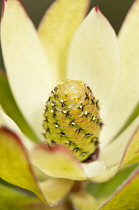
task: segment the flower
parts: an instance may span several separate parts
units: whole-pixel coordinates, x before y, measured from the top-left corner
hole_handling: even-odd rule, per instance
[[[3,0],[3,15],[1,23],[1,40],[3,56],[9,83],[16,102],[26,120],[22,117],[23,123],[28,130],[28,132],[23,127],[18,109],[14,107],[17,112],[18,117],[16,124],[1,110],[0,147],[0,158],[2,161],[0,176],[6,181],[34,192],[42,201],[51,205],[55,205],[71,191],[70,200],[78,209],[81,209],[80,205],[81,199],[86,209],[89,209],[91,204],[97,205],[91,196],[86,192],[82,190],[82,184],[79,188],[78,184],[88,179],[98,182],[106,181],[113,177],[119,169],[138,161],[138,147],[135,147],[138,140],[138,117],[135,113],[138,93],[137,88],[138,63],[136,39],[131,39],[132,34],[138,35],[137,26],[137,13],[136,11],[139,7],[139,1],[136,1],[123,26],[120,32],[119,39],[120,49],[113,29],[97,7],[92,10],[83,21],[89,0],[76,0],[71,4],[71,0],[59,0],[55,1],[43,18],[41,22],[37,33],[19,1],[15,0]],[[39,143],[42,138],[43,109],[52,88],[57,82],[66,78],[82,80],[91,87],[95,96],[101,100],[101,115],[105,125],[101,133],[100,146],[100,152],[98,160],[88,163],[82,163],[70,153],[68,149],[62,146],[58,146],[49,148],[43,143]],[[14,113],[9,112],[9,116],[14,118]],[[37,181],[36,177],[42,176],[42,180]],[[1,101],[2,106],[7,114],[7,110]],[[12,98],[9,91],[11,102],[15,103]],[[38,143],[31,143],[28,137],[33,141]],[[132,110],[134,115],[130,116]],[[7,83],[2,79],[3,84]],[[128,126],[126,123],[129,118]],[[20,129],[16,126],[19,125]]]

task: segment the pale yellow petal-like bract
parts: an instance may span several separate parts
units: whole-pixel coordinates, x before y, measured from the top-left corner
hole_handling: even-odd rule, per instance
[[[105,118],[111,101],[113,99],[117,84],[119,74],[120,70],[120,60],[119,49],[116,34],[107,20],[102,14],[97,7],[91,11],[81,24],[77,30],[73,38],[69,49],[68,66],[68,79],[77,79],[82,80],[91,87],[95,97],[100,100],[101,105],[101,113],[102,111],[101,117],[106,121],[107,118]]]
[[[131,125],[126,128],[126,129],[115,141],[108,145],[105,145],[100,148],[100,152],[99,161],[104,161],[105,167],[106,165],[106,170],[101,174],[98,176],[92,179],[93,180],[97,182],[103,182],[108,180],[114,176],[121,166],[123,167],[126,165],[127,165],[129,159],[128,158],[128,152],[129,150],[133,152],[135,152],[133,145],[135,142],[136,145],[136,130],[138,126],[139,118],[138,116],[132,123]],[[137,153],[135,153],[133,157],[137,156]],[[128,145],[129,140],[131,143],[129,144]],[[135,162],[137,161],[132,161]],[[132,142],[133,144],[131,144]]]
[[[43,109],[47,100],[48,94],[54,84],[52,77],[52,73],[49,67],[49,64],[43,48],[38,37],[38,35],[31,21],[25,12],[21,4],[18,0],[9,0],[5,2],[5,6],[3,15],[1,23],[1,40],[3,56],[7,74],[13,94],[20,109],[27,120],[36,133],[41,136],[43,116]]]
[[[136,106],[139,100],[139,84],[138,86],[139,80],[139,41],[138,43],[139,37],[139,0],[138,0],[136,1],[135,1],[128,14],[121,28],[119,35],[119,42],[121,53],[120,51],[121,57],[121,76],[119,79],[118,91],[117,91],[112,104],[110,108],[108,113],[106,127],[107,127],[103,132],[102,130],[102,135],[104,135],[108,141],[115,136],[125,123],[128,119]]]
[[[58,81],[61,80],[65,79],[66,73],[67,53],[70,41],[77,28],[83,19],[86,14],[89,3],[90,0],[56,0],[50,7],[47,11],[42,20],[39,27],[39,33],[40,39],[43,45],[51,65],[51,66]]]
[[[53,148],[51,148],[47,147],[44,143],[44,145],[39,145],[36,147],[34,149],[30,155],[31,160],[33,164],[49,176],[57,178],[64,178],[74,180],[85,180],[88,178],[87,177],[84,171],[81,166],[79,161],[69,152],[69,150],[62,146],[57,146]]]

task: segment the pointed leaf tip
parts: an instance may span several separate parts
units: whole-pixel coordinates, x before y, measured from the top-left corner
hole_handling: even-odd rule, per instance
[[[95,8],[95,11],[98,12],[100,11],[99,8],[98,4]]]
[[[67,75],[68,78],[72,79],[85,80],[83,81],[93,88],[93,94],[98,98],[100,98],[103,105],[101,108],[101,115],[102,119],[107,120],[103,118],[105,117],[109,109],[110,104],[113,98],[117,85],[117,80],[120,70],[120,59],[119,48],[116,35],[114,31],[109,22],[103,14],[96,5],[90,12],[81,24],[74,35],[70,44],[69,52],[68,56]],[[103,93],[103,89],[107,92],[107,96],[110,101],[106,100],[105,93]],[[106,75],[110,75],[107,78]]]
[[[5,8],[5,4],[7,0],[2,0],[2,5],[1,18],[3,16]]]

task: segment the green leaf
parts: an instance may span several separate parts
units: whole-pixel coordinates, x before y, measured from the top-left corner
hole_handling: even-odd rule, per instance
[[[120,130],[116,135],[111,141],[113,141],[127,128],[136,118],[139,114],[139,103],[137,103],[137,104],[129,117],[125,123]]]
[[[135,164],[131,166],[120,171],[110,180],[106,182],[98,184],[96,183],[92,183],[91,181],[87,187],[87,191],[94,197],[98,200],[104,201],[105,200],[114,193],[119,186],[125,181],[123,180],[126,180],[135,169],[136,167],[137,169],[138,164]]]
[[[0,209],[3,210],[39,210],[71,210],[70,206],[68,209],[68,203],[62,203],[59,205],[55,207],[51,207],[45,204],[39,200],[35,197],[25,193],[21,192],[21,189],[13,189],[10,187],[5,186],[0,184]]]
[[[6,181],[10,183],[18,186],[31,191],[35,193],[42,201],[46,202],[46,200],[43,195],[38,185],[31,166],[30,163],[27,152],[24,146],[16,134],[4,127],[0,127],[0,164],[1,162],[0,169],[0,177]]]
[[[139,209],[139,190],[138,186],[139,180],[139,168],[137,168],[137,169],[123,184],[113,195],[113,196],[109,198],[107,202],[99,209],[103,210],[121,210],[128,209],[135,210]]]
[[[139,125],[138,127],[133,135],[126,148],[123,158],[121,162],[120,168],[122,168],[124,165],[124,167],[129,164],[137,162],[139,162]]]
[[[10,89],[7,78],[6,77],[2,71],[0,71],[0,104],[8,116],[16,123],[23,133],[29,137],[32,141],[36,142],[40,141],[38,139],[29,126],[22,115],[18,107],[17,106]]]
[[[43,210],[47,209],[45,204],[40,201],[36,198],[25,194],[26,193],[23,193],[18,190],[13,189],[2,185],[0,183],[0,208],[3,210],[30,210],[30,208],[34,210],[39,210],[41,208]]]

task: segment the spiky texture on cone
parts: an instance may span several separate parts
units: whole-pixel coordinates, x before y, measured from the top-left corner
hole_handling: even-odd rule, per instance
[[[103,124],[100,118],[99,113],[99,107],[98,100],[96,100],[92,93],[92,90],[85,84],[81,81],[73,80],[67,80],[58,84],[51,93],[51,94],[46,104],[43,126],[45,130],[44,136],[45,136],[47,142],[51,147],[55,144],[62,144],[69,148],[73,153],[80,161],[84,161],[90,159],[97,150],[98,152],[98,146],[99,136],[100,130]]]

